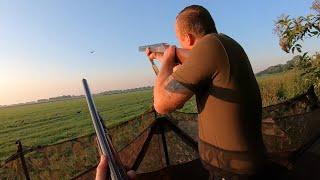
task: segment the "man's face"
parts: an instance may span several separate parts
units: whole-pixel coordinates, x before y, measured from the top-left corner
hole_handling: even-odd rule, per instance
[[[189,44],[188,38],[187,38],[185,34],[181,31],[180,30],[178,23],[176,23],[175,27],[175,31],[177,39],[181,47],[185,49],[190,49]]]

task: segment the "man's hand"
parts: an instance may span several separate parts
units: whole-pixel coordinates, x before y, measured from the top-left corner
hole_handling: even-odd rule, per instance
[[[106,156],[102,155],[100,157],[100,162],[98,166],[97,167],[96,176],[96,180],[106,180],[110,175],[110,171],[108,166],[108,162]]]
[[[160,61],[162,63],[160,64],[165,64],[169,63],[169,65],[173,67],[175,66],[175,62],[176,54],[175,55],[176,47],[174,46],[169,46],[164,53],[161,53],[151,52],[149,48],[146,49],[146,54],[150,60],[152,60],[156,59]]]
[[[108,166],[108,162],[106,156],[102,155],[101,154],[100,161],[100,162],[98,166],[97,165],[96,178],[94,179],[99,180],[105,180],[109,179],[110,175],[110,171]],[[127,174],[130,180],[132,180],[136,179],[136,175],[135,171],[131,170],[127,172]]]
[[[161,62],[164,66],[165,63],[166,65],[174,67],[177,64],[175,63],[176,53],[175,55],[176,47],[174,46],[169,46],[164,53],[163,58],[162,56]]]
[[[154,59],[160,60],[162,57],[164,53],[161,53],[153,52],[149,49],[151,48],[146,48],[146,51],[145,52],[149,59],[150,60],[156,60]]]

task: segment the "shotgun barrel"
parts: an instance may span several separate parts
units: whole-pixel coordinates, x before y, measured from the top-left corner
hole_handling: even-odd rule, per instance
[[[108,165],[110,169],[110,174],[112,179],[115,180],[128,180],[128,177],[125,170],[122,165],[120,161],[117,157],[116,153],[109,136],[105,129],[104,129],[100,118],[98,113],[91,93],[86,79],[82,80],[88,106],[93,124],[102,154],[106,156],[108,160]]]

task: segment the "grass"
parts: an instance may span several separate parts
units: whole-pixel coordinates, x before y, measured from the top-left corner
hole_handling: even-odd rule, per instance
[[[18,138],[22,141],[24,145],[31,146],[52,144],[84,135],[90,134],[94,132],[87,105],[84,98],[76,99],[37,104],[0,108],[0,162],[16,151],[15,142]],[[152,93],[150,89],[141,91],[110,95],[99,95],[94,97],[95,102],[99,113],[106,122],[107,126],[115,125],[121,122],[129,120],[151,108],[152,98]],[[190,103],[188,103],[182,111],[189,112],[195,112],[195,103],[193,99]]]
[[[85,98],[80,99],[77,99],[47,103],[20,106],[4,108],[0,108],[0,117],[1,121],[0,128],[0,159],[3,160],[16,149],[14,144],[17,139],[22,140],[23,144],[30,146],[35,145],[46,145],[92,133],[93,129]],[[141,91],[131,93],[100,96],[94,97],[98,110],[103,118],[106,120],[107,125],[111,125],[119,122],[128,120],[131,118],[140,114],[149,108],[151,104],[151,91]]]

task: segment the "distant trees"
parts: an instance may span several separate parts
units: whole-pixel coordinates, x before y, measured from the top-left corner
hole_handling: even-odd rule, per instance
[[[256,72],[256,76],[261,76],[271,74],[283,72],[287,71],[294,68],[298,66],[301,58],[301,56],[297,55],[298,56],[294,56],[291,60],[287,61],[285,64],[280,64],[268,67],[268,68],[264,70],[257,73]]]
[[[71,95],[61,95],[63,96],[60,96],[49,98],[48,102],[49,101],[55,101],[68,99],[73,98]]]
[[[120,90],[116,90],[106,91],[98,94],[107,95],[118,94],[125,93],[134,92],[146,90],[150,90],[154,87],[150,86],[144,86],[146,87],[141,87],[128,89]]]

